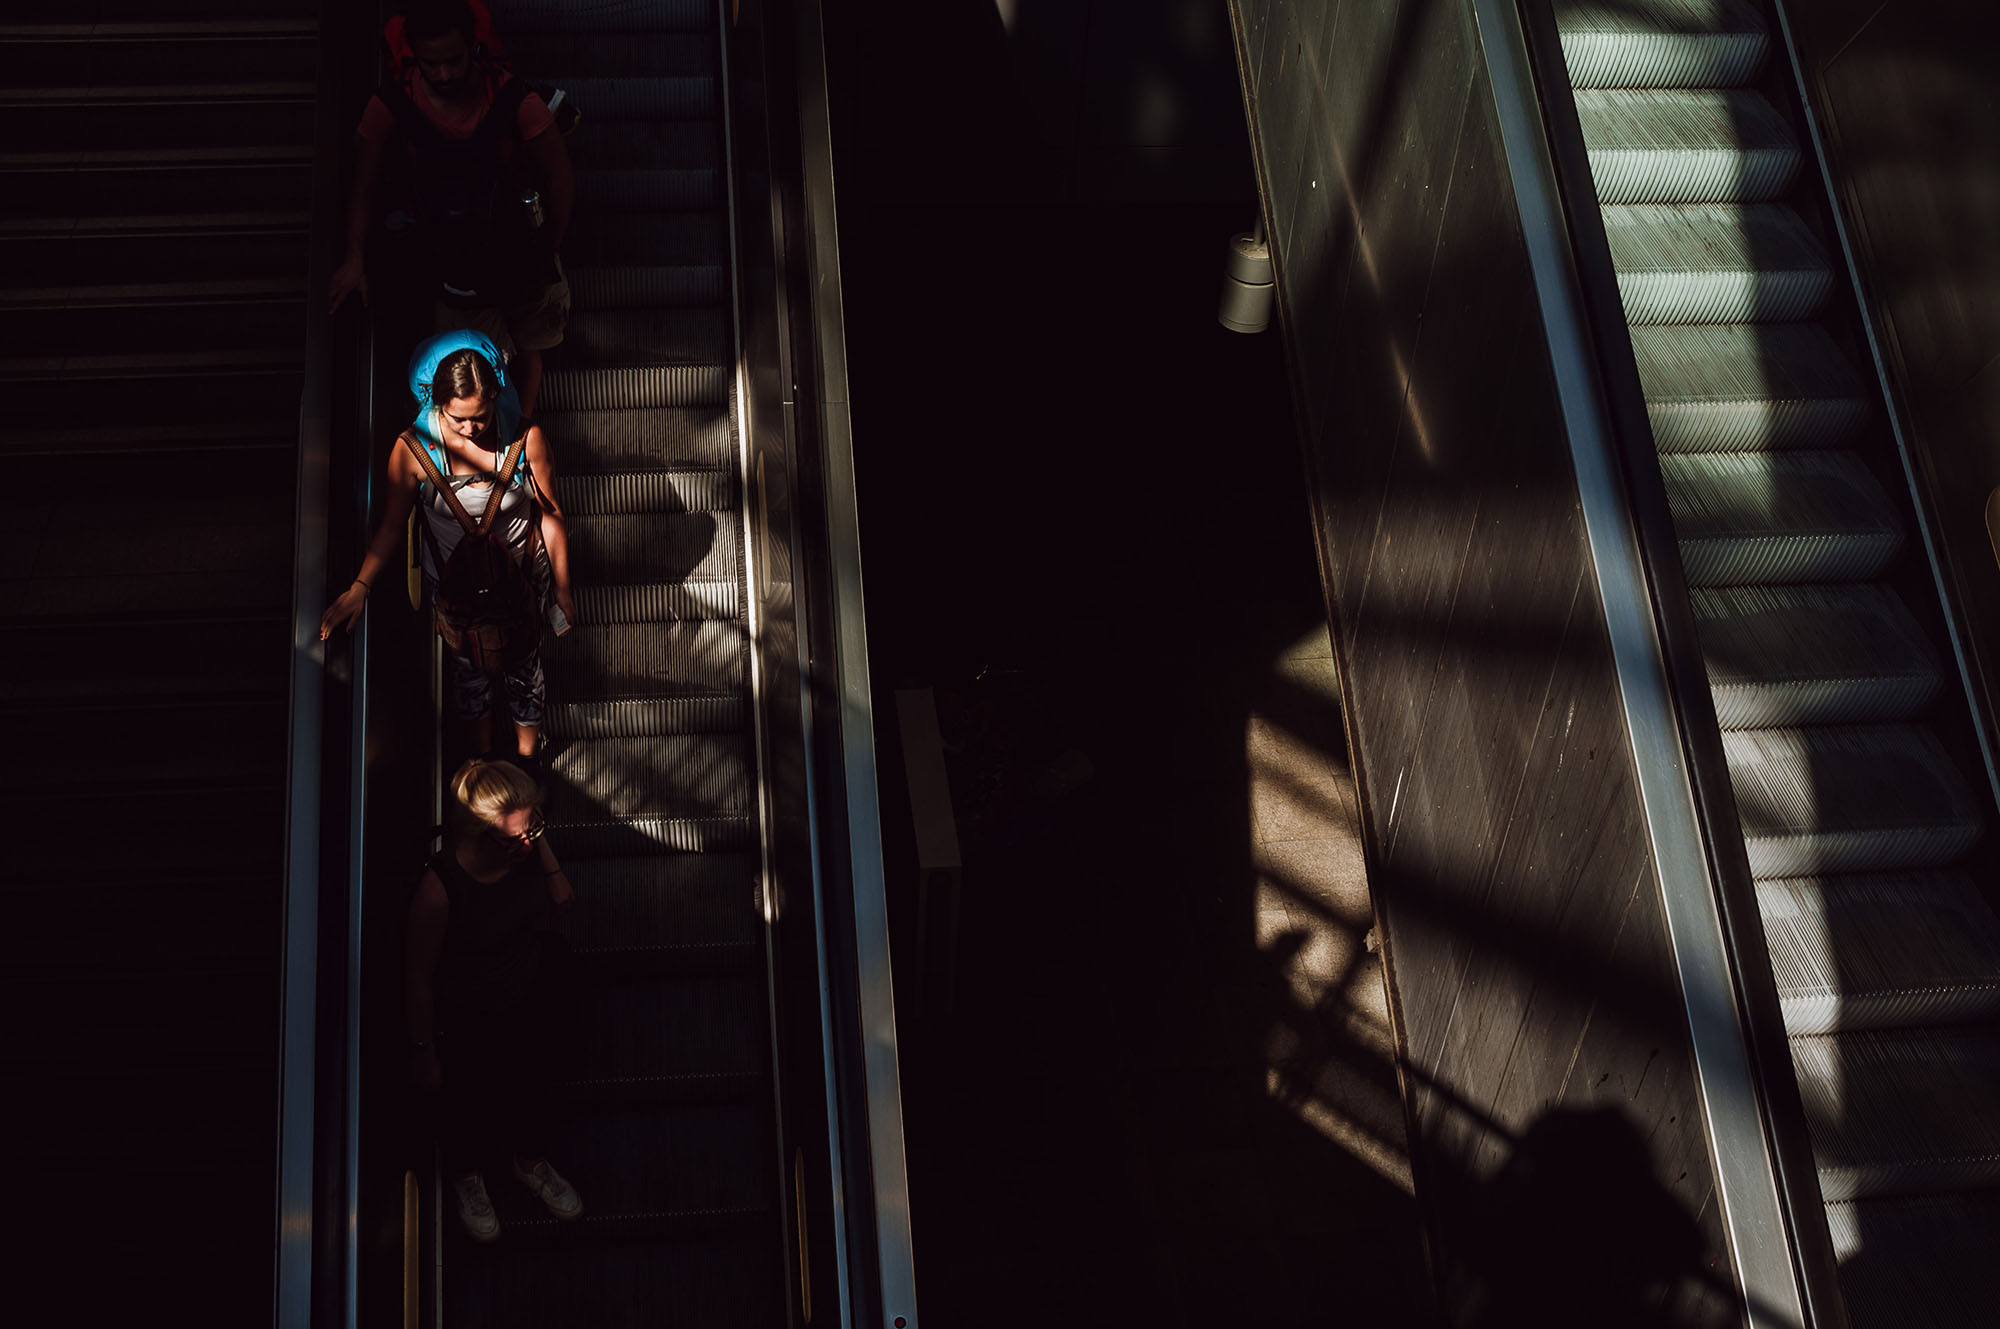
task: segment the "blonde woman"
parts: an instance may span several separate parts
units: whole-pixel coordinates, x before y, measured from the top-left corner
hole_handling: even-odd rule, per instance
[[[570,905],[574,893],[545,833],[539,786],[512,763],[473,759],[460,768],[450,781],[453,797],[445,847],[429,862],[412,902],[407,925],[406,1006],[414,1083],[436,1095],[440,1144],[461,1220],[474,1240],[493,1241],[501,1229],[479,1168],[508,1150],[514,1175],[560,1220],[581,1214],[581,1198],[541,1155],[542,1091],[538,1069],[546,1060],[551,1002],[544,985],[545,934],[554,914]]]

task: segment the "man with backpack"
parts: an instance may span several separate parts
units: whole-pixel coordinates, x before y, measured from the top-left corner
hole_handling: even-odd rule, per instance
[[[471,328],[489,335],[509,359],[524,412],[533,417],[542,374],[541,351],[561,343],[569,310],[569,290],[556,254],[572,213],[573,179],[568,157],[548,104],[509,72],[492,38],[484,6],[476,0],[412,0],[405,14],[384,28],[397,69],[369,102],[360,121],[354,185],[348,208],[348,252],[330,282],[330,306],[337,310],[351,292],[368,298],[363,248],[391,134],[400,135],[409,159],[414,212],[438,279],[434,316],[436,329]]]

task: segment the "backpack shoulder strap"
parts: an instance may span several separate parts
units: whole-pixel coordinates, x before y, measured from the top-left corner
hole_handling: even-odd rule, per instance
[[[477,524],[471,519],[450,484],[426,449],[417,442],[412,431],[406,430],[399,437],[399,441],[410,448],[430,482],[445,499],[460,524],[468,534],[483,533],[487,524],[484,518]],[[497,504],[489,503],[489,513]]]
[[[484,534],[490,530],[502,505],[505,491],[522,459],[525,450],[526,430],[522,435],[511,445],[494,477],[492,495],[482,515],[476,534]]]
[[[397,78],[392,78],[380,84],[375,93],[389,111],[399,131],[413,144],[431,142],[442,138],[435,124],[417,107],[405,83]]]

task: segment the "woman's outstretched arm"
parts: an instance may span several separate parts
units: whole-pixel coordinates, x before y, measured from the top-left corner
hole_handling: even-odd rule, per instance
[[[554,487],[554,473],[544,433],[539,426],[533,426],[527,434],[526,458],[542,500],[540,523],[541,538],[548,552],[556,602],[571,625],[575,625],[576,617],[571,588],[565,522]]]
[[[392,445],[385,469],[387,484],[384,513],[354,580],[329,606],[321,618],[320,639],[326,641],[337,628],[350,628],[360,615],[373,585],[390,562],[405,528],[405,522],[414,502],[421,471],[407,446],[399,441]]]

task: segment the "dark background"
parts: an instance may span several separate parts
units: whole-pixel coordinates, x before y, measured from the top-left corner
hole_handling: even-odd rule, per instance
[[[1115,1322],[1409,1324],[1420,1271],[1413,1202],[1276,1102],[1266,1087],[1272,1030],[1297,1024],[1314,1047],[1335,1039],[1332,1015],[1296,1009],[1276,956],[1258,947],[1244,732],[1276,658],[1324,621],[1306,490],[1279,337],[1229,334],[1215,320],[1225,241],[1255,222],[1256,194],[1225,8],[1208,0],[901,0],[826,6],[841,251],[877,735],[898,938],[899,1025],[919,1305],[936,1325]],[[955,1010],[949,1021],[915,1019],[910,944],[915,874],[892,690],[934,685],[947,738],[967,860]],[[1332,763],[1344,763],[1337,707],[1300,694],[1286,722]],[[1035,801],[1031,786],[1062,753],[1081,754],[1091,774],[1073,793]],[[1393,1085],[1386,1059],[1374,1057],[1371,1078]]]

